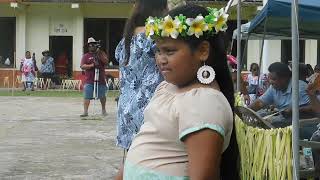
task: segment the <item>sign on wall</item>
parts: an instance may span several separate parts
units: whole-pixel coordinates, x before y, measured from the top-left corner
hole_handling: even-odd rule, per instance
[[[71,36],[72,34],[72,20],[71,18],[61,17],[51,17],[50,20],[50,35],[53,36]]]
[[[54,32],[57,33],[67,33],[68,31],[67,27],[63,24],[59,24],[54,28]]]

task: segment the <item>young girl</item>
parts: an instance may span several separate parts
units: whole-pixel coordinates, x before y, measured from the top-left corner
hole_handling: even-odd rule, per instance
[[[121,76],[120,81],[120,90],[121,94],[119,98],[118,111],[117,136],[117,145],[121,147],[126,151],[129,149],[134,135],[139,131],[141,126],[143,123],[143,112],[146,106],[149,102],[156,88],[163,79],[163,78],[156,66],[155,60],[154,47],[155,47],[154,42],[146,37],[144,25],[145,23],[145,19],[151,16],[161,16],[167,9],[167,0],[136,0],[133,12],[131,16],[128,20],[124,32],[124,37],[118,45],[116,49],[115,56],[120,65],[120,72]]]
[[[22,74],[23,90],[24,92],[28,86],[28,85],[30,86],[32,91],[34,90],[33,84],[35,77],[35,64],[31,56],[31,54],[28,50],[25,54],[25,58],[21,59],[20,70]]]
[[[186,5],[173,10],[164,18],[148,18],[146,25],[147,34],[156,40],[157,49],[156,58],[157,64],[165,79],[158,87],[152,99],[144,112],[145,121],[130,147],[123,171],[123,179],[128,180],[158,179],[165,180],[177,180],[194,179],[201,180],[208,179],[217,180],[221,179],[232,180],[238,180],[238,174],[236,169],[238,152],[233,126],[233,115],[234,93],[232,82],[227,64],[225,48],[221,31],[225,31],[227,16],[223,10],[209,9],[194,5]]]

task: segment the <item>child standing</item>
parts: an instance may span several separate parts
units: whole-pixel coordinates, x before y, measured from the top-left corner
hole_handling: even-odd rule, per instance
[[[173,10],[164,18],[148,18],[146,25],[147,35],[155,39],[157,47],[156,60],[158,66],[165,79],[158,87],[152,99],[144,112],[145,121],[130,147],[123,171],[123,180],[160,179],[167,180],[175,179],[179,180],[194,179],[219,179],[238,180],[236,165],[238,151],[233,126],[233,114],[234,94],[233,85],[227,63],[226,52],[221,31],[226,31],[227,14],[222,10],[208,9],[194,5],[184,5]]]
[[[34,91],[34,87],[33,84],[35,77],[35,64],[31,56],[31,55],[30,51],[26,51],[25,56],[26,57],[21,60],[20,69],[20,70],[22,74],[23,90],[24,92],[29,85],[31,89],[33,91]]]

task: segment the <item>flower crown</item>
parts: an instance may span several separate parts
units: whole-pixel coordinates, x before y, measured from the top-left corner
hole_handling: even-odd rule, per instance
[[[208,8],[209,14],[204,17],[200,14],[195,18],[188,18],[181,14],[179,16],[175,16],[174,19],[169,15],[163,18],[151,17],[148,18],[145,23],[146,35],[151,38],[160,37],[170,37],[174,39],[181,37],[181,38],[194,35],[198,38],[204,35],[212,35],[216,34],[221,31],[227,31],[227,25],[226,23],[229,15],[225,13],[224,8],[219,10],[215,8]]]

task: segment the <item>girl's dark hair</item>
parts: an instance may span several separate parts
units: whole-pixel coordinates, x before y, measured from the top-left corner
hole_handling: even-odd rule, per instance
[[[185,41],[189,46],[191,50],[197,49],[201,42],[206,41],[210,42],[210,53],[206,64],[212,66],[216,73],[215,79],[218,83],[221,89],[221,91],[227,99],[233,111],[235,102],[233,82],[231,76],[228,66],[227,61],[227,56],[225,42],[224,33],[219,33],[216,35],[208,37],[202,36],[199,39],[194,36],[189,36],[182,39],[181,40]],[[226,150],[222,155],[221,164],[221,168],[220,172],[222,180],[239,180],[238,162],[239,152],[237,143],[236,138],[235,130],[235,126],[234,126],[231,137],[229,146]],[[208,15],[209,13],[206,8],[192,4],[188,4],[177,8],[169,12],[170,16],[174,17],[182,14],[188,18],[196,18],[196,16],[200,14],[204,16]]]
[[[131,15],[131,16],[127,21],[124,29],[125,47],[126,57],[125,55],[126,61],[126,63],[128,63],[130,55],[130,47],[132,36],[133,38],[135,28],[139,27],[140,26],[144,26],[145,24],[146,19],[150,16],[154,16],[158,17],[163,15],[163,14],[167,9],[167,0],[136,0],[135,2],[135,6]]]
[[[251,72],[254,66],[255,66],[259,68],[259,65],[256,63],[252,63],[250,66],[250,70]]]

